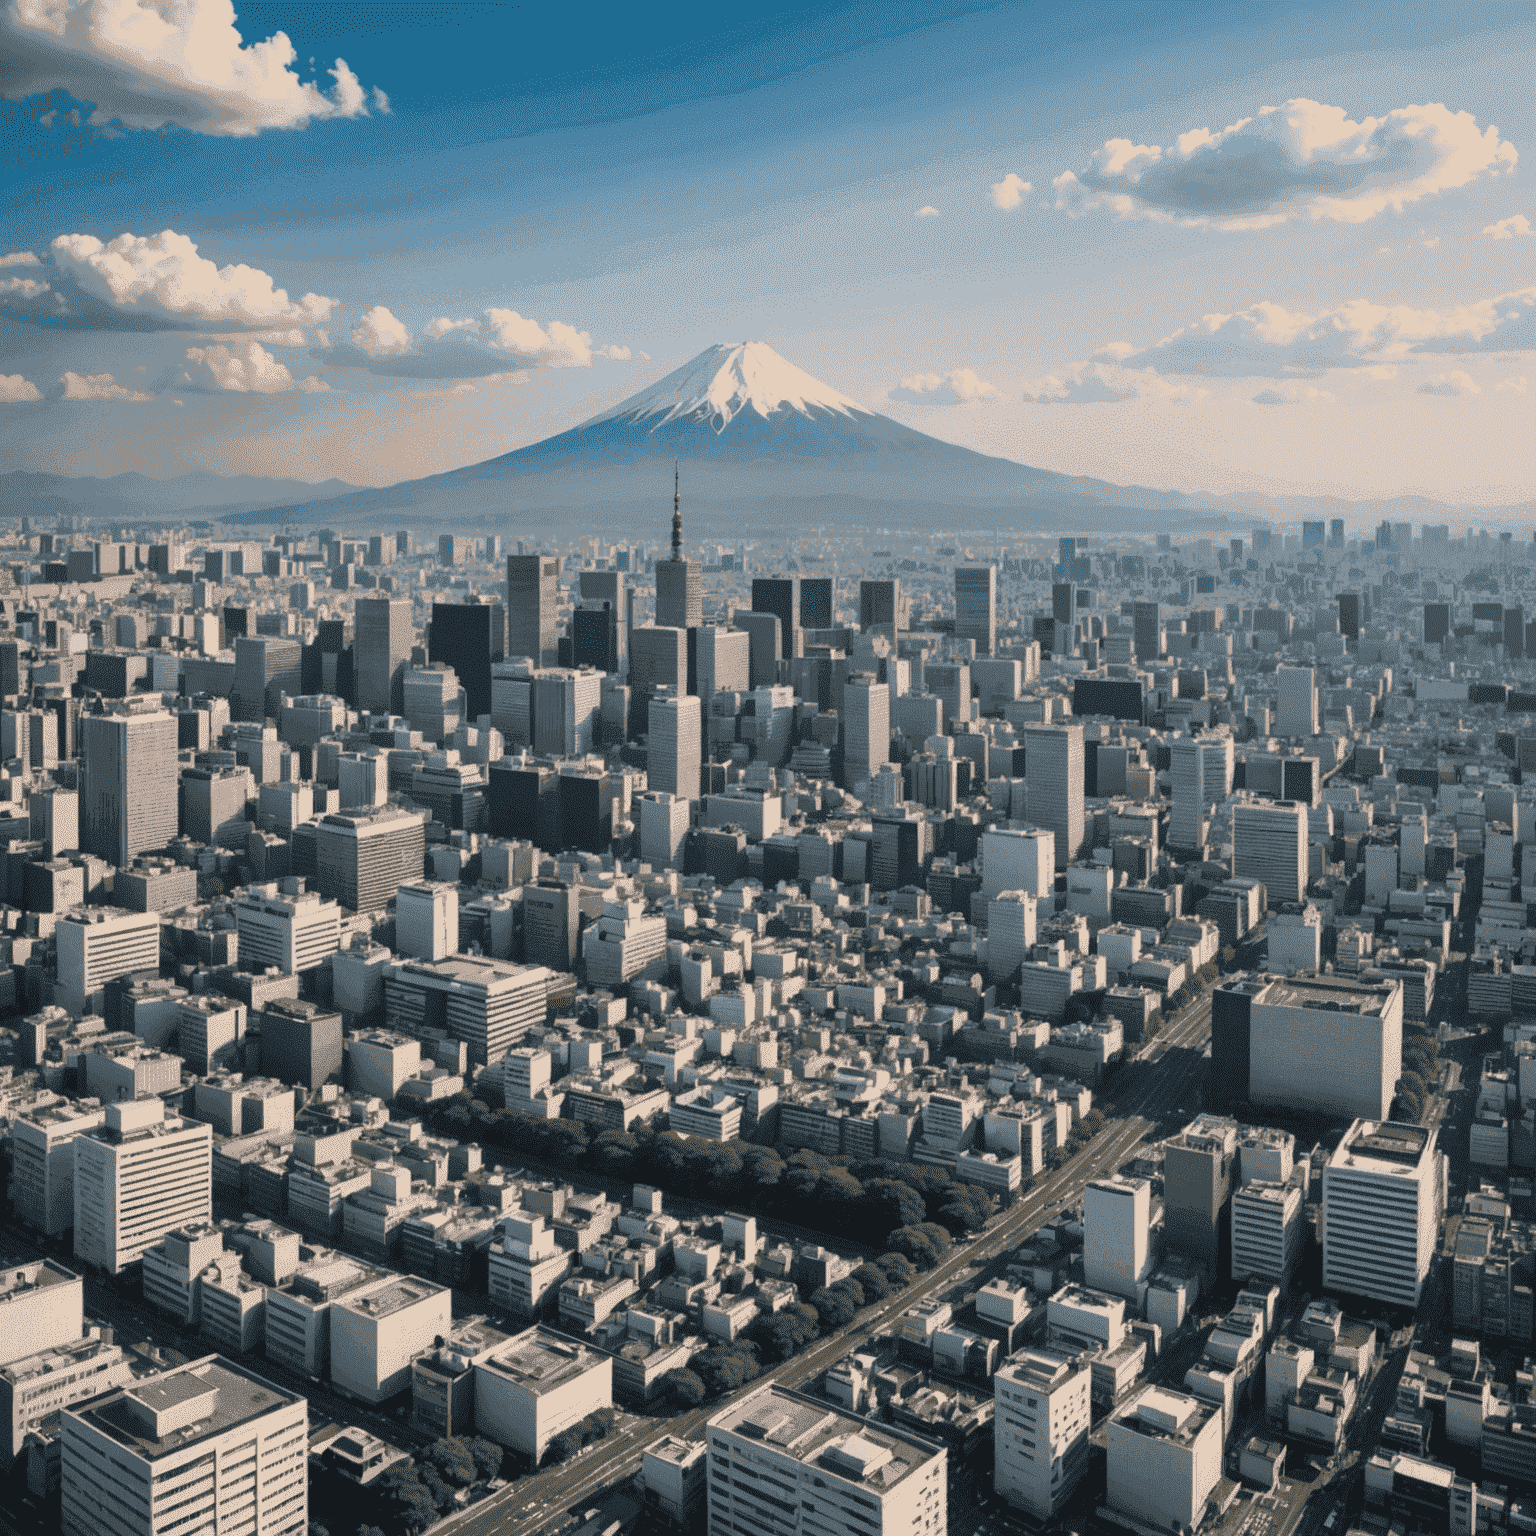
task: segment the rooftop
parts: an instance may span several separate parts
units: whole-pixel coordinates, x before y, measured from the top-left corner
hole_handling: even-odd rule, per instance
[[[546,1328],[535,1326],[516,1336],[481,1363],[481,1368],[492,1371],[537,1394],[543,1394],[565,1385],[600,1363],[604,1356],[578,1341],[568,1339]]]

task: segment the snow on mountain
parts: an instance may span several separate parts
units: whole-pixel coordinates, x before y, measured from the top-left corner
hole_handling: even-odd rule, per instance
[[[868,409],[787,361],[764,342],[713,345],[688,363],[646,389],[582,424],[586,428],[613,421],[650,424],[648,430],[685,420],[705,423],[719,434],[742,412],[753,411],[766,420],[785,407],[807,416],[820,410],[846,416],[870,416]]]

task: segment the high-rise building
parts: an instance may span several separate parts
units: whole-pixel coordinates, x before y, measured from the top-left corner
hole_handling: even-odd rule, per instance
[[[1040,725],[1025,728],[1025,771],[1030,820],[1055,834],[1055,864],[1060,871],[1081,857],[1085,832],[1084,731],[1082,725]]]
[[[1231,1202],[1231,1241],[1230,1276],[1235,1282],[1278,1285],[1284,1293],[1289,1287],[1304,1244],[1302,1191],[1299,1183],[1255,1180],[1233,1190]]]
[[[1073,582],[1056,582],[1052,588],[1052,611],[1054,623],[1067,626],[1069,630],[1075,625],[1077,616],[1076,587]]]
[[[1132,617],[1135,654],[1138,662],[1145,665],[1158,659],[1162,653],[1162,630],[1159,604],[1154,601],[1136,600],[1133,605]]]
[[[271,999],[263,1010],[261,1032],[261,1065],[263,1074],[289,1084],[314,1090],[343,1071],[343,1014],[323,1008],[308,999],[294,998]]]
[[[688,693],[688,637],[686,629],[672,626],[643,626],[634,630],[631,637],[629,683],[631,694],[630,734],[645,734],[647,730],[651,698],[660,687],[672,687],[680,696]]]
[[[1298,738],[1309,738],[1318,734],[1318,706],[1315,668],[1279,666],[1276,672],[1277,703],[1275,729],[1277,735]]]
[[[354,650],[357,701],[360,710],[383,714],[404,714],[403,684],[415,638],[412,602],[404,598],[360,598],[355,603]]]
[[[708,708],[707,702],[716,691],[747,693],[751,686],[750,649],[751,637],[743,630],[706,624],[697,631],[697,692]]]
[[[75,1139],[73,1250],[77,1258],[115,1275],[138,1260],[168,1232],[185,1224],[212,1219],[212,1126],[166,1115],[163,1100],[152,1097],[111,1104],[106,1108],[102,1125],[83,1132]]]
[[[680,488],[675,468],[674,485],[674,506],[671,529],[671,559],[658,559],[655,563],[656,591],[655,621],[657,625],[686,631],[698,628],[702,623],[702,571],[699,562],[685,559],[683,555]]]
[[[1435,1249],[1441,1210],[1442,1169],[1434,1129],[1364,1117],[1353,1122],[1323,1170],[1323,1286],[1331,1294],[1362,1298],[1411,1309],[1417,1308]]]
[[[1269,905],[1304,901],[1308,882],[1308,810],[1305,804],[1293,801],[1243,803],[1233,806],[1233,845],[1232,870],[1234,878],[1257,879],[1264,884]]]
[[[301,649],[299,641],[290,637],[264,635],[242,636],[234,641],[235,669],[232,715],[236,720],[255,721],[278,718],[280,711],[279,698],[282,693],[298,696],[301,692]]]
[[[1179,737],[1170,742],[1172,806],[1168,835],[1168,845],[1182,849],[1199,849],[1205,845],[1208,818],[1211,808],[1225,800],[1231,789],[1234,757],[1233,740],[1228,736],[1195,738]]]
[[[980,566],[957,566],[954,573],[955,593],[955,634],[957,639],[974,639],[977,656],[990,656],[996,648],[997,616],[997,567],[991,564]]]
[[[994,1375],[994,1489],[998,1496],[1036,1520],[1047,1520],[1058,1512],[1077,1487],[1089,1462],[1091,1426],[1091,1370],[1087,1361],[1072,1353],[1050,1347],[1025,1348],[1007,1359]]]
[[[80,731],[84,775],[81,840],[85,851],[99,855],[118,867],[127,866],[138,853],[162,848],[177,836],[178,806],[177,763],[178,728],[174,717],[162,709],[132,700],[104,714],[81,716]]]
[[[899,579],[867,579],[860,582],[860,629],[865,632],[877,627],[887,627],[898,632],[901,625],[901,585]]]
[[[459,950],[458,934],[459,918],[458,886],[447,882],[425,881],[402,883],[396,893],[396,937],[394,948],[399,955],[430,961],[442,960]]]
[[[647,787],[693,799],[700,790],[703,727],[701,701],[698,697],[679,693],[673,688],[664,688],[654,692],[650,705],[647,762]]]
[[[800,585],[799,622],[804,630],[825,630],[833,627],[833,581],[831,577],[801,577]]]
[[[429,661],[452,667],[464,691],[467,719],[472,721],[491,712],[491,664],[503,661],[506,626],[501,603],[438,603],[433,605],[429,636]]]
[[[120,912],[114,909],[88,907],[63,915],[55,930],[58,988],[55,1000],[74,1014],[101,1011],[107,985],[121,976],[159,976],[162,920],[157,912]]]
[[[781,655],[782,628],[777,614],[738,609],[732,615],[732,624],[749,636],[749,669],[750,685],[753,689],[776,686]]]
[[[510,658],[526,657],[536,666],[555,666],[558,662],[558,594],[559,560],[554,556],[535,555],[512,555],[507,558],[508,603],[508,637],[506,655]]]
[[[562,972],[572,972],[576,963],[580,913],[577,888],[559,880],[541,879],[537,883],[525,885],[523,891],[523,955],[527,963]]]
[[[1219,1250],[1236,1163],[1238,1129],[1236,1121],[1211,1114],[1203,1114],[1164,1144],[1164,1246],[1201,1263],[1213,1281],[1219,1277]]]
[[[1023,890],[1004,890],[988,901],[987,960],[989,978],[995,982],[1006,982],[1013,978],[1036,942],[1038,917],[1038,898]]]
[[[295,888],[285,891],[276,883],[244,887],[234,905],[241,960],[254,968],[275,966],[286,975],[295,975],[318,968],[340,948],[340,910],[335,900],[326,900],[317,892],[303,891],[301,880],[288,879],[282,883]]]
[[[1361,614],[1360,593],[1340,593],[1338,599],[1338,628],[1347,641],[1358,641],[1360,632]]]
[[[69,1536],[169,1536],[189,1530],[204,1536],[302,1536],[308,1525],[308,1407],[306,1398],[278,1386],[223,1356],[211,1355],[127,1384],[59,1414],[63,1529]]]
[[[1444,641],[1450,633],[1450,607],[1448,603],[1435,602],[1423,604],[1423,639],[1426,644],[1437,644]]]
[[[795,631],[803,627],[800,616],[802,607],[801,578],[796,575],[752,579],[752,612],[774,614],[779,620],[780,656],[787,660],[800,653],[795,641]]]
[[[541,670],[531,681],[529,710],[531,745],[537,754],[555,757],[584,757],[594,749],[594,730],[600,711],[603,674],[590,668],[551,668]]]
[[[12,1124],[12,1178],[13,1208],[16,1218],[50,1238],[59,1237],[74,1225],[74,1139],[104,1123],[105,1109],[66,1100],[15,1118]]]
[[[1114,1177],[1089,1181],[1085,1190],[1084,1227],[1084,1280],[1090,1288],[1137,1301],[1139,1287],[1149,1274],[1153,1259],[1150,1241],[1150,1184],[1146,1179]]]
[[[943,1446],[770,1385],[718,1412],[708,1423],[708,1536],[906,1536],[942,1536],[947,1527],[947,1452]]]
[[[1049,898],[1054,890],[1057,864],[1055,853],[1055,833],[1049,830],[1017,827],[991,827],[982,833],[980,845],[982,864],[982,893],[989,901],[1006,891],[1023,891],[1038,899]]]
[[[1204,1521],[1209,1499],[1221,1480],[1224,1434],[1223,1407],[1166,1387],[1148,1386],[1125,1408],[1114,1413],[1106,1427],[1106,1503],[1111,1514],[1125,1515],[1135,1530],[1191,1532]]]
[[[646,792],[637,798],[640,858],[657,869],[681,867],[691,819],[690,797],[659,792]]]
[[[328,815],[321,819],[316,832],[317,890],[354,911],[375,911],[387,906],[402,882],[419,881],[424,871],[425,839],[423,816],[384,805],[374,810]]]
[[[858,673],[849,677],[843,688],[844,755],[843,784],[850,788],[862,784],[874,776],[890,758],[890,688],[868,673]]]
[[[402,962],[384,981],[386,1027],[404,1034],[417,1034],[433,1020],[466,1045],[469,1061],[479,1067],[498,1063],[512,1047],[521,1044],[531,1027],[544,1022],[550,975],[541,965],[523,965],[459,953],[440,962]]]

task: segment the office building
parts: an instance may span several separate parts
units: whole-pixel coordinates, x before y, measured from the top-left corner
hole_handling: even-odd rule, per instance
[[[209,1536],[302,1536],[308,1525],[308,1404],[304,1397],[277,1386],[232,1360],[210,1355],[154,1376],[119,1386],[99,1398],[61,1411],[62,1527],[67,1536],[164,1536],[193,1531]]]
[[[844,768],[843,784],[852,790],[866,783],[889,761],[891,732],[890,713],[890,687],[863,672],[851,675],[843,688]]]
[[[354,657],[357,703],[361,710],[382,714],[404,714],[403,684],[415,639],[412,601],[405,599],[380,597],[358,599],[355,604]]]
[[[466,1044],[469,1062],[481,1067],[499,1062],[513,1046],[520,1044],[533,1026],[544,1022],[550,973],[541,966],[520,965],[467,954],[456,954],[438,963],[412,962],[398,964],[384,983],[385,1020],[389,1029],[417,1036],[427,1027],[445,1028],[450,1035]]]
[[[1088,1287],[1134,1301],[1151,1268],[1153,1257],[1150,1244],[1151,1185],[1146,1179],[1114,1177],[1089,1181],[1085,1190],[1084,1231],[1084,1279]]]
[[[419,881],[424,873],[425,833],[422,815],[383,805],[376,810],[327,815],[321,819],[316,830],[317,888],[322,895],[355,912],[381,910],[392,900],[401,882]]]
[[[554,971],[571,972],[575,967],[580,920],[579,893],[575,887],[559,880],[542,879],[523,888],[523,957],[529,965],[542,966]]]
[[[987,905],[988,919],[986,943],[988,973],[992,982],[1005,982],[1014,978],[1021,964],[1028,958],[1037,938],[1038,898],[1024,890],[1005,890],[989,900]]]
[[[708,1536],[891,1536],[941,1536],[947,1527],[947,1452],[941,1445],[823,1405],[770,1385],[725,1408],[707,1422],[706,1438],[709,1449]]]
[[[329,1310],[331,1381],[339,1390],[368,1404],[379,1404],[410,1386],[412,1360],[452,1332],[452,1289],[420,1277],[391,1274],[352,1290],[332,1304]]]
[[[823,631],[833,628],[833,581],[831,577],[801,577],[800,582],[800,600],[799,611],[801,627],[808,631]]]
[[[297,640],[289,637],[264,635],[241,635],[234,640],[235,664],[234,690],[231,701],[233,719],[256,722],[279,718],[281,694],[296,696],[302,694],[301,671],[301,647]]]
[[[1060,871],[1083,856],[1085,825],[1084,731],[1082,725],[1029,725],[1025,730],[1025,772],[1030,820],[1038,826],[1054,833],[1055,868]]]
[[[1315,668],[1280,666],[1275,673],[1277,699],[1275,731],[1280,737],[1309,738],[1318,734],[1318,702]]]
[[[1349,1119],[1383,1119],[1388,1112],[1401,1072],[1403,987],[1397,978],[1367,985],[1347,977],[1300,977],[1271,980],[1251,998],[1248,1097],[1251,1103]]]
[[[1232,1194],[1230,1278],[1239,1283],[1273,1284],[1287,1291],[1303,1249],[1305,1237],[1302,1191],[1298,1183],[1255,1180],[1235,1189]]]
[[[1439,644],[1445,641],[1450,633],[1450,605],[1446,603],[1437,602],[1423,604],[1423,638],[1425,644]]]
[[[688,695],[688,636],[686,630],[678,627],[640,626],[631,634],[629,685],[631,693],[629,730],[632,735],[644,734],[648,728],[650,700],[659,688],[670,687],[680,696]]]
[[[287,976],[315,970],[340,948],[340,910],[336,901],[324,899],[318,892],[304,891],[301,880],[291,878],[279,883],[243,887],[237,896],[234,909],[242,963],[253,969],[274,965]]]
[[[860,603],[859,622],[861,631],[867,632],[875,628],[888,628],[895,633],[902,627],[901,614],[902,600],[900,579],[867,579],[860,582]]]
[[[982,894],[991,901],[1006,891],[1021,891],[1039,899],[1050,898],[1055,888],[1056,857],[1054,832],[1038,828],[992,827],[982,833],[980,844],[982,867]]]
[[[1106,1433],[1106,1504],[1112,1517],[1118,1515],[1133,1521],[1135,1530],[1191,1532],[1205,1522],[1208,1502],[1221,1479],[1224,1443],[1224,1417],[1222,1408],[1181,1392],[1156,1386],[1146,1388],[1125,1408],[1110,1418]]]
[[[433,604],[429,635],[429,661],[451,667],[464,691],[466,720],[473,721],[491,713],[491,667],[504,659],[506,623],[501,603],[437,603]]]
[[[1231,792],[1234,760],[1234,746],[1231,736],[1205,738],[1178,737],[1170,743],[1172,806],[1168,834],[1169,846],[1180,849],[1197,850],[1205,846],[1208,821],[1212,808],[1221,804]]]
[[[15,1217],[47,1238],[57,1238],[72,1228],[74,1221],[74,1140],[78,1136],[105,1123],[105,1109],[88,1099],[65,1100],[17,1117],[12,1124],[12,1198]]]
[[[261,1067],[264,1074],[288,1084],[314,1090],[343,1072],[343,1020],[340,1012],[326,1009],[307,999],[293,998],[273,999],[265,1004],[261,1022]]]
[[[796,642],[796,632],[803,629],[801,614],[801,578],[797,576],[754,578],[751,587],[753,613],[774,615],[779,620],[778,631],[781,658],[787,660],[803,653],[803,643]]]
[[[1087,1362],[1064,1350],[1041,1347],[1022,1350],[1005,1361],[994,1376],[994,1489],[999,1497],[1031,1518],[1044,1522],[1056,1514],[1074,1491],[1088,1465],[1092,1422],[1090,1401],[1092,1373]]]
[[[72,1013],[99,1012],[104,1006],[104,990],[109,982],[124,976],[159,976],[162,919],[157,912],[124,913],[108,908],[87,907],[62,916],[55,929],[58,991],[55,1000]]]
[[[458,950],[459,908],[458,885],[444,882],[402,883],[396,893],[395,954],[430,961],[441,961]]]
[[[1220,1274],[1218,1256],[1236,1162],[1237,1128],[1236,1121],[1205,1113],[1164,1144],[1164,1246],[1201,1264],[1213,1280]]]
[[[744,630],[707,624],[698,630],[696,670],[698,695],[705,703],[706,711],[710,697],[719,691],[745,693],[751,688],[750,650],[751,638]]]
[[[508,604],[507,658],[526,658],[536,667],[558,665],[558,642],[559,560],[551,555],[509,555],[507,562]]]
[[[648,788],[692,799],[699,793],[703,753],[703,729],[702,702],[698,697],[679,693],[674,688],[664,687],[654,692],[650,703],[647,760]]]
[[[1144,666],[1156,661],[1162,655],[1163,639],[1159,604],[1154,601],[1136,600],[1133,605],[1132,618],[1135,656],[1138,662]]]
[[[78,1259],[115,1275],[136,1261],[170,1231],[186,1224],[212,1219],[212,1127],[166,1115],[163,1100],[151,1098],[108,1105],[101,1125],[82,1132],[75,1139],[73,1251]]]
[[[178,828],[177,727],[175,717],[147,701],[133,700],[116,706],[110,713],[80,717],[80,755],[83,761],[83,791],[81,799],[81,841],[84,851],[98,855],[119,868],[128,865],[139,853],[161,849],[176,837]]]
[[[537,1466],[553,1438],[596,1411],[612,1407],[613,1356],[536,1325],[495,1348],[476,1365],[474,1408],[476,1431],[512,1449]]]
[[[1334,1295],[1358,1297],[1412,1309],[1418,1306],[1437,1240],[1445,1176],[1433,1129],[1365,1118],[1353,1122],[1323,1170],[1323,1286]]]
[[[954,573],[955,591],[955,638],[974,640],[977,656],[991,656],[996,649],[997,617],[997,568],[993,565],[978,566],[957,566]]]
[[[656,869],[680,868],[691,819],[691,802],[689,797],[658,792],[645,792],[636,799],[641,859]]]
[[[80,1276],[49,1259],[13,1265],[0,1272],[0,1367],[33,1355],[65,1346],[80,1338],[83,1324],[83,1283]]]
[[[1233,807],[1233,844],[1232,871],[1234,878],[1259,880],[1265,887],[1268,906],[1305,901],[1308,882],[1308,809],[1304,803],[1293,801],[1240,803]]]
[[[1359,593],[1340,593],[1338,599],[1338,629],[1347,642],[1358,642],[1361,624],[1361,602]]]
[[[452,668],[437,662],[426,666],[413,666],[406,672],[403,683],[403,711],[413,729],[420,731],[426,740],[441,747],[466,719],[466,700],[459,678]]]

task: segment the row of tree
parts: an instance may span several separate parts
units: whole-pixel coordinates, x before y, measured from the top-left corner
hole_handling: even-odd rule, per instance
[[[1428,1029],[1409,1025],[1404,1031],[1402,1050],[1402,1072],[1396,1087],[1396,1100],[1392,1112],[1394,1118],[1410,1123],[1419,1123],[1439,1075],[1439,1049],[1434,1034]]]
[[[505,1457],[502,1445],[481,1435],[468,1440],[457,1436],[440,1438],[418,1457],[390,1468],[379,1481],[379,1515],[393,1530],[414,1533],[425,1529],[454,1508],[456,1494],[463,1489],[501,1474]],[[362,1526],[356,1536],[385,1536],[380,1527]]]

